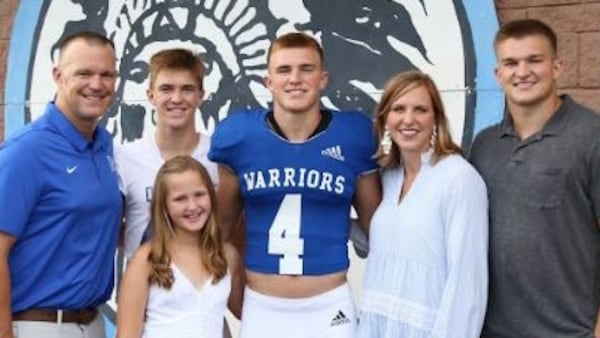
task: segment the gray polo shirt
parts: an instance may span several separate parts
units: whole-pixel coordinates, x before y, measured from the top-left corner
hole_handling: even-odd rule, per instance
[[[597,223],[600,218],[600,116],[576,103],[569,96],[563,96],[561,106],[541,131],[522,141],[515,133],[510,118],[481,132],[474,141],[471,152],[471,161],[481,174],[488,187],[490,214],[490,293],[483,337],[593,337],[593,329],[600,303],[600,231]]]

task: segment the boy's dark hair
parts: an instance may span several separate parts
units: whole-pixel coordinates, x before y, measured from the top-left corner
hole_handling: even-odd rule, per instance
[[[200,90],[203,90],[203,80],[205,72],[205,67],[202,58],[188,49],[178,48],[173,49],[168,49],[155,53],[150,59],[149,71],[150,79],[150,87],[152,87],[160,71],[167,69],[170,70],[188,70],[192,72],[197,81]]]
[[[556,54],[558,49],[557,46],[557,38],[555,32],[545,23],[536,19],[521,19],[519,20],[511,21],[501,26],[501,27],[495,36],[494,43],[494,47],[496,50],[500,43],[510,38],[514,38],[518,39],[534,35],[540,35],[546,38],[550,43],[553,52]]]

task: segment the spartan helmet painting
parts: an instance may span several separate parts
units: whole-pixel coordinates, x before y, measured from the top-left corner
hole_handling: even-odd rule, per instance
[[[476,77],[474,48],[465,9],[456,1],[401,1],[337,0],[333,1],[303,0],[271,1],[255,0],[234,1],[228,0],[199,1],[120,0],[86,1],[73,0],[58,2],[45,1],[40,18],[29,78],[48,79],[27,84],[28,100],[31,104],[28,118],[36,118],[43,110],[43,104],[53,96],[53,89],[44,83],[51,83],[50,72],[57,41],[76,30],[90,29],[105,33],[114,41],[118,56],[119,79],[116,100],[102,121],[118,142],[130,142],[153,130],[155,122],[153,109],[147,102],[145,92],[148,86],[148,60],[152,54],[164,48],[185,47],[203,55],[207,68],[205,83],[205,101],[198,110],[197,126],[200,131],[211,133],[216,123],[233,110],[250,106],[269,107],[270,96],[262,81],[266,71],[266,52],[271,41],[280,34],[295,30],[305,31],[319,40],[324,47],[326,67],[330,73],[330,83],[323,93],[322,102],[325,107],[337,109],[358,109],[371,112],[389,75],[402,70],[420,69],[430,74],[444,93],[444,101],[449,112],[453,136],[459,142],[464,138],[470,140],[473,126],[474,96],[469,94]]]

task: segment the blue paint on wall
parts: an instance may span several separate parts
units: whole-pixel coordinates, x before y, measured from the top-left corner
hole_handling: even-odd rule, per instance
[[[464,5],[472,27],[473,40],[474,45],[477,55],[477,69],[476,86],[477,98],[475,110],[474,136],[484,128],[501,120],[504,108],[504,96],[497,84],[494,76],[495,56],[492,48],[494,36],[499,27],[495,10],[492,2],[475,0],[470,0]]]
[[[32,56],[33,40],[42,4],[42,2],[36,1],[22,1],[19,6],[14,22],[9,48],[9,53],[5,91],[5,137],[22,127],[25,123],[25,106],[27,90],[26,85]]]

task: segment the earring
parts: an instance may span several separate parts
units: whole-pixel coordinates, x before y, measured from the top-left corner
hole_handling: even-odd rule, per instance
[[[432,131],[430,139],[430,148],[433,152],[434,151],[436,146],[437,140],[437,125],[434,125]]]
[[[391,136],[389,131],[386,126],[385,129],[381,139],[380,144],[381,150],[384,156],[386,156],[390,154],[392,146],[392,141]]]

